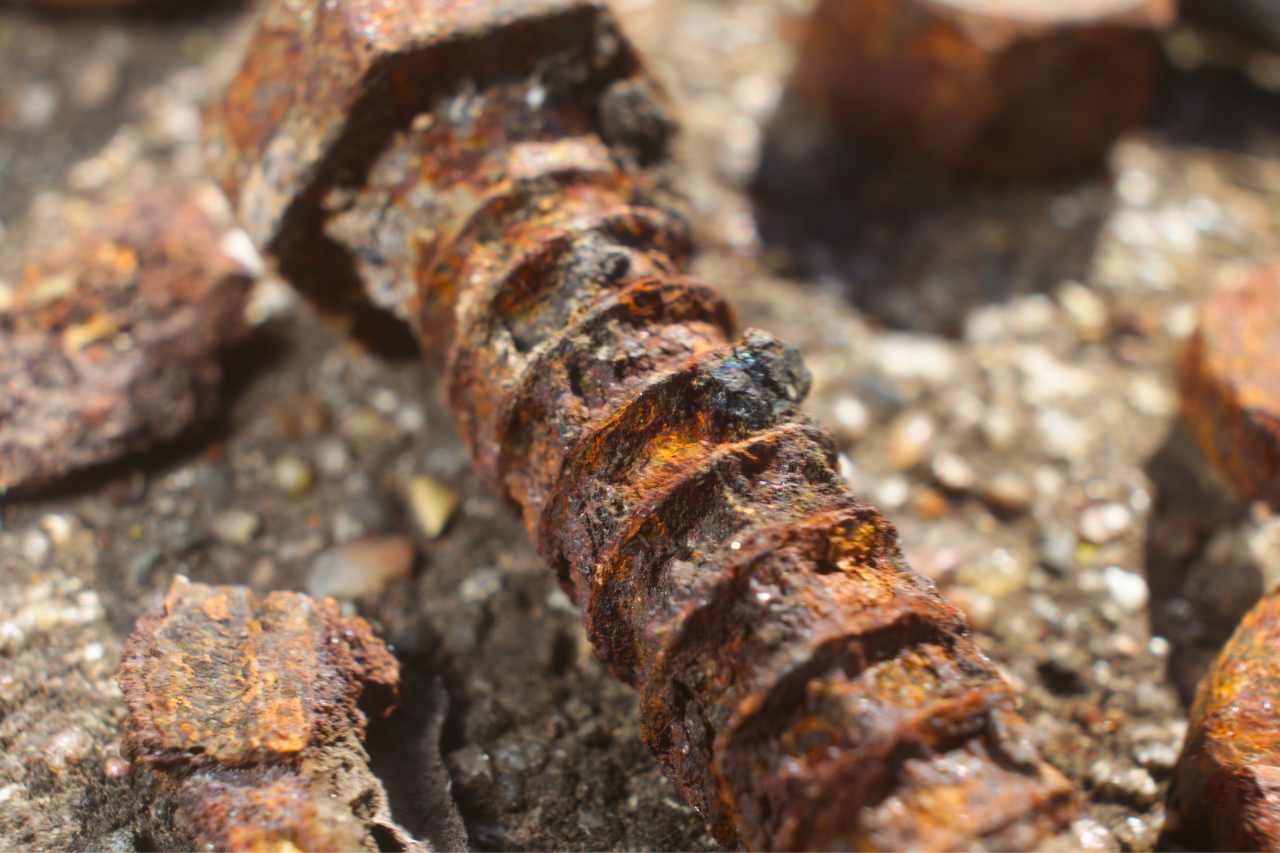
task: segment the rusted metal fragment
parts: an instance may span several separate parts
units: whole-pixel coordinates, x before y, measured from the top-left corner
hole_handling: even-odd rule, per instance
[[[850,495],[836,471],[833,444],[799,412],[810,378],[797,353],[759,330],[733,338],[731,313],[716,290],[684,277],[690,245],[680,201],[668,188],[666,143],[671,130],[659,93],[601,3],[515,4],[368,0],[313,8],[293,23],[296,5],[277,1],[220,116],[224,180],[261,241],[299,270],[312,246],[325,240],[372,303],[391,308],[415,327],[425,348],[444,364],[448,400],[480,473],[520,508],[533,539],[579,606],[597,655],[642,694],[642,735],[722,842],[760,848],[1030,846],[1070,822],[1076,803],[1070,784],[1037,756],[1005,682],[970,640],[963,618],[903,563],[889,522]],[[387,31],[430,34],[408,46],[373,39],[383,53],[362,60],[380,70],[339,100],[298,89],[292,75],[354,39],[352,21],[375,20]],[[238,98],[294,86],[287,108],[234,116]],[[270,151],[305,151],[314,170],[278,169]],[[312,140],[309,128],[337,124],[346,129]]]
[[[810,18],[794,75],[794,87],[836,124],[896,152],[904,152],[948,165],[1005,174],[1045,173],[1099,156],[1114,139],[1146,118],[1158,66],[1158,32],[1170,25],[1176,12],[1173,0],[821,0]]]
[[[1261,600],[1242,621],[1199,686],[1191,712],[1189,730],[1170,795],[1176,831],[1196,848],[1224,850],[1280,850],[1280,715],[1280,592],[1274,591]]]
[[[157,797],[173,806],[173,815],[152,829],[175,843],[214,849],[255,850],[378,850],[390,838],[403,850],[421,847],[391,821],[384,791],[369,769],[362,743],[369,714],[384,716],[394,710],[399,682],[399,664],[363,619],[342,616],[334,599],[315,600],[295,592],[273,592],[260,598],[244,587],[209,587],[177,576],[160,607],[140,619],[125,648],[119,678],[130,716],[126,747],[154,784]]]
[[[1202,303],[1199,327],[1185,346],[1179,363],[1183,416],[1209,461],[1245,498],[1265,500],[1280,507],[1280,273],[1280,266],[1269,266],[1227,280]]]
[[[171,439],[215,409],[221,385],[220,354],[245,334],[244,307],[250,284],[247,272],[221,249],[227,224],[217,191],[209,187],[187,193],[151,191],[122,206],[103,211],[97,229],[73,236],[44,257],[26,264],[10,304],[0,311],[0,489],[44,481]]]
[[[396,4],[354,0],[313,13],[309,4],[264,3],[255,42],[225,98],[211,109],[208,123],[210,171],[226,188],[241,222],[255,242],[275,254],[283,274],[330,313],[347,316],[355,329],[375,325],[370,306],[407,311],[404,266],[397,265],[407,249],[428,256],[472,211],[476,200],[465,195],[473,175],[486,172],[486,136],[503,132],[507,116],[500,103],[483,118],[475,114],[483,106],[463,94],[496,80],[515,77],[514,94],[535,97],[547,87],[524,73],[534,68],[560,82],[591,91],[607,68],[587,66],[569,56],[594,40],[620,65],[634,60],[598,3],[575,0],[523,0],[517,3],[458,0],[409,0]],[[368,175],[394,135],[409,129],[414,119],[446,110],[473,128],[472,136],[433,156],[431,174],[419,176],[446,197],[399,199],[422,209],[435,223],[403,222],[393,210],[371,210],[338,230],[365,229],[362,252],[353,256],[326,235],[330,214],[348,209],[366,184],[396,195],[420,185],[393,169],[384,186]],[[518,130],[562,140],[573,126],[582,98],[561,103],[545,102],[533,127]],[[591,169],[594,159],[568,144],[559,150],[529,151],[530,168],[541,175],[539,162],[550,157],[570,169]],[[391,275],[371,275],[371,268],[393,265]],[[506,156],[492,161],[497,170],[511,168]],[[456,198],[444,195],[458,183]],[[430,127],[417,128],[429,139]]]

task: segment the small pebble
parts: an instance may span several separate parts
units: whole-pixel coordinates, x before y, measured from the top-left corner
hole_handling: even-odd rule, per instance
[[[882,374],[895,380],[906,382],[916,382],[929,387],[938,387],[952,380],[958,370],[958,360],[951,346],[938,338],[906,333],[889,333],[879,337],[873,347],[872,360]]]
[[[926,457],[936,433],[936,426],[932,416],[918,412],[909,412],[896,419],[890,427],[887,450],[889,464],[896,470],[902,471],[913,468],[921,463]]]
[[[461,584],[459,588],[459,595],[463,602],[470,604],[480,604],[489,600],[501,590],[502,584],[501,574],[497,570],[490,568],[474,570]]]
[[[257,590],[270,590],[274,585],[276,566],[270,558],[260,558],[254,565],[249,576],[249,585]]]
[[[1025,479],[1013,473],[1002,472],[987,480],[980,488],[981,497],[991,508],[999,512],[1011,514],[1024,512],[1031,506],[1034,495],[1031,487]]]
[[[273,475],[277,486],[280,490],[293,497],[298,497],[307,493],[313,484],[313,474],[309,465],[297,456],[288,455],[278,459],[273,468]]]
[[[997,599],[1018,591],[1026,586],[1030,570],[1026,563],[1006,548],[997,548],[960,567],[957,573],[957,582]]]
[[[931,465],[931,473],[940,486],[952,491],[963,492],[971,490],[977,481],[977,477],[972,467],[961,457],[956,454],[948,452],[940,452],[934,456]]]
[[[406,537],[388,536],[356,540],[325,551],[313,560],[307,583],[308,593],[317,598],[331,597],[349,600],[376,594],[393,580],[408,577],[411,573],[414,555],[412,544]]]
[[[77,764],[87,756],[93,747],[93,741],[88,732],[81,729],[70,729],[59,734],[52,738],[45,753],[45,760],[49,767],[56,771],[73,764]]]
[[[396,426],[403,432],[410,435],[419,433],[426,426],[426,414],[419,405],[405,405],[397,410],[394,417]]]
[[[950,505],[945,495],[933,488],[924,488],[917,492],[912,500],[912,508],[916,514],[927,520],[936,520],[946,515],[950,509]]]
[[[69,542],[75,529],[75,521],[73,516],[65,514],[50,513],[42,517],[40,521],[40,526],[49,537],[53,544],[57,546],[63,546]]]
[[[1125,850],[1149,850],[1153,849],[1161,831],[1164,820],[1163,809],[1157,809],[1159,813],[1154,815],[1149,819],[1132,815],[1124,819],[1117,827],[1115,835]]]
[[[991,408],[981,422],[981,431],[989,447],[995,451],[1011,449],[1018,437],[1019,427],[1018,418],[1016,412],[1009,408]]]
[[[1108,310],[1104,301],[1091,290],[1076,282],[1069,282],[1061,287],[1057,294],[1058,301],[1067,315],[1078,337],[1084,342],[1096,342],[1104,339],[1109,323]]]
[[[113,756],[106,759],[103,764],[103,773],[108,779],[115,780],[121,779],[125,777],[130,773],[132,766],[130,762],[122,757],[118,756]]]
[[[962,586],[957,586],[947,591],[946,598],[963,612],[974,629],[981,631],[989,630],[993,625],[996,612],[996,602],[991,596],[978,590]]]
[[[1102,578],[1108,597],[1124,612],[1135,613],[1145,607],[1149,598],[1148,586],[1144,578],[1139,575],[1116,566],[1110,566],[1103,571]]]
[[[1057,409],[1044,409],[1036,417],[1036,429],[1044,451],[1054,458],[1069,462],[1081,459],[1088,453],[1093,438],[1088,426],[1081,419]]]
[[[429,539],[438,538],[443,532],[460,504],[460,498],[457,492],[433,478],[426,476],[414,477],[409,483],[406,496],[411,510],[420,530]]]
[[[910,494],[910,483],[902,476],[891,476],[882,481],[875,490],[876,504],[885,509],[898,509],[905,504]]]
[[[1139,807],[1152,806],[1160,790],[1151,775],[1141,767],[1130,767],[1123,770],[1111,770],[1110,762],[1098,761],[1089,770],[1089,780],[1097,787],[1097,791],[1102,797],[1120,799]]]
[[[1087,541],[1097,545],[1107,544],[1121,538],[1131,529],[1133,518],[1132,513],[1127,506],[1116,501],[1090,505],[1080,515],[1077,527],[1079,534]]]
[[[837,399],[832,406],[835,430],[839,437],[850,443],[856,442],[865,436],[870,424],[870,417],[867,407],[856,397],[844,396]]]
[[[1142,375],[1136,377],[1130,382],[1128,398],[1130,403],[1139,413],[1155,417],[1165,418],[1173,415],[1178,409],[1178,398],[1167,384],[1152,376]]]
[[[350,453],[345,444],[338,439],[329,439],[320,443],[317,449],[316,458],[318,466],[323,473],[331,476],[340,475],[346,472],[350,465]]]
[[[49,538],[37,530],[29,530],[22,538],[21,547],[24,558],[30,563],[39,564],[43,562],[48,555],[51,548]]]
[[[1118,849],[1118,845],[1112,833],[1100,822],[1091,818],[1082,818],[1077,820],[1071,825],[1069,833],[1076,849],[1087,851],[1112,851]]]
[[[344,543],[357,539],[368,532],[365,526],[351,514],[340,509],[334,515],[331,525],[332,534],[335,542]]]
[[[245,545],[252,541],[259,531],[261,526],[261,520],[257,515],[243,510],[231,509],[218,514],[212,519],[211,530],[215,536],[225,542],[232,544]]]
[[[1161,773],[1165,773],[1172,770],[1176,764],[1180,751],[1180,747],[1176,742],[1168,741],[1155,741],[1135,744],[1132,750],[1132,754],[1135,760],[1147,770]]]

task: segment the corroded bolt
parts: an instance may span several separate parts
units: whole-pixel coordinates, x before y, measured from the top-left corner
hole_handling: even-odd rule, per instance
[[[352,306],[365,299],[399,313],[445,366],[448,400],[480,474],[518,506],[539,549],[580,607],[595,651],[618,677],[640,689],[642,737],[722,841],[757,848],[892,848],[1029,847],[1066,824],[1076,809],[1073,789],[1035,750],[1010,688],[975,646],[962,617],[903,562],[892,525],[850,493],[836,471],[833,443],[798,411],[810,379],[797,353],[757,330],[732,340],[730,311],[717,291],[682,276],[690,246],[685,221],[670,185],[670,124],[659,92],[603,3],[584,0],[462,3],[449,0],[349,0],[343,3],[269,2],[241,73],[212,117],[214,164],[248,231],[307,289]]]
[[[379,850],[388,839],[408,850],[424,849],[390,820],[385,792],[370,770],[363,746],[367,713],[387,714],[395,705],[399,680],[398,663],[362,618],[342,616],[334,599],[315,600],[296,592],[274,592],[260,598],[244,587],[213,587],[189,582],[177,576],[160,607],[140,619],[125,647],[119,680],[131,716],[125,742],[131,757],[152,776],[157,800],[173,808],[174,817],[150,829],[178,847],[226,850]]]
[[[101,211],[99,223],[28,264],[0,316],[0,489],[40,482],[171,439],[216,408],[221,384],[220,354],[248,331],[243,319],[250,279],[244,268],[222,249],[230,218],[218,190],[206,187],[184,193],[168,190],[148,192],[123,205]]]
[[[1187,738],[1177,769],[1170,797],[1177,835],[1202,849],[1231,850],[1274,850],[1280,848],[1280,697],[1280,591],[1274,591],[1262,599],[1244,618],[1199,686],[1192,710]]]
[[[1149,106],[1158,65],[1157,32],[1173,22],[1175,0],[821,0],[809,21],[794,76],[794,88],[824,112],[831,122],[896,152],[906,152],[945,164],[1005,174],[1041,173],[1072,166],[1100,155],[1120,134],[1142,122]]]
[[[1225,281],[1202,303],[1199,326],[1184,348],[1179,366],[1183,415],[1207,458],[1244,498],[1265,500],[1280,507],[1280,266],[1268,266]]]

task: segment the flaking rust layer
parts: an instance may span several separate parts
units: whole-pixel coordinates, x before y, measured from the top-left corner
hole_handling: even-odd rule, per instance
[[[1206,457],[1242,496],[1280,506],[1280,265],[1271,265],[1225,280],[1202,304],[1198,328],[1185,345],[1180,362],[1180,381],[1183,415]]]
[[[1242,621],[1199,686],[1191,712],[1189,730],[1170,796],[1177,833],[1196,848],[1224,850],[1280,850],[1280,695],[1280,592],[1274,591],[1261,600]]]
[[[1076,812],[1075,791],[1039,757],[1008,685],[975,646],[962,617],[903,562],[892,525],[849,492],[835,469],[833,443],[799,411],[810,377],[797,353],[759,330],[733,338],[731,313],[718,291],[684,276],[691,243],[678,198],[669,187],[670,122],[660,93],[603,4],[570,0],[525,3],[357,0],[341,4],[268,3],[244,67],[212,119],[214,166],[251,233],[313,294],[388,307],[415,326],[426,349],[445,364],[448,400],[480,473],[518,506],[539,549],[579,605],[595,650],[617,676],[640,690],[642,735],[683,793],[725,843],[758,848],[1029,848],[1066,825]]]
[[[156,841],[182,848],[259,851],[425,849],[391,821],[385,793],[369,769],[363,745],[368,714],[387,715],[395,706],[399,681],[399,664],[362,618],[342,616],[334,599],[316,600],[294,592],[274,592],[260,597],[242,587],[210,587],[177,576],[159,608],[140,619],[125,647],[119,678],[130,716],[126,747],[156,795],[148,830]]]
[[[808,23],[794,76],[794,87],[834,123],[898,153],[905,152],[947,165],[1015,175],[1052,172],[1099,157],[1118,136],[1146,119],[1159,64],[1158,33],[1172,23],[1177,8],[1172,0],[820,0]]]
[[[100,223],[86,233],[72,235],[46,255],[25,265],[9,304],[0,309],[0,490],[42,482],[170,440],[217,408],[221,383],[220,355],[246,332],[243,316],[250,280],[245,270],[221,249],[227,222],[218,223],[220,198],[215,188],[207,187],[184,193],[173,190],[150,191],[125,204],[101,212]]]

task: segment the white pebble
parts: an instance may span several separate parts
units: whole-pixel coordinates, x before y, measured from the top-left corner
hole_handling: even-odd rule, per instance
[[[40,526],[49,537],[55,545],[64,545],[69,541],[74,530],[74,523],[72,517],[64,514],[49,513],[42,517],[40,521]]]
[[[1121,537],[1130,529],[1132,522],[1132,513],[1124,504],[1112,502],[1091,505],[1083,511],[1079,519],[1078,530],[1081,536],[1091,543],[1100,545],[1111,542]]]
[[[279,489],[291,496],[298,497],[304,494],[311,488],[313,477],[310,466],[303,460],[296,456],[287,455],[277,460],[273,468],[274,478]]]
[[[1146,580],[1139,575],[1116,566],[1109,566],[1103,572],[1103,582],[1110,599],[1125,612],[1133,613],[1142,609],[1148,602],[1149,592]]]
[[[408,485],[406,497],[420,529],[428,539],[435,539],[442,534],[459,505],[460,501],[459,495],[451,488],[429,476],[420,476],[412,479]]]
[[[47,536],[37,530],[30,530],[23,536],[21,546],[23,555],[30,563],[39,564],[45,560],[50,550],[50,542]]]
[[[857,397],[847,396],[842,396],[833,403],[832,411],[837,429],[840,436],[849,441],[856,441],[864,437],[870,424],[870,416],[866,406]]]
[[[220,513],[212,519],[211,529],[216,537],[228,543],[241,545],[248,544],[256,535],[261,525],[259,517],[243,510],[233,509]]]

